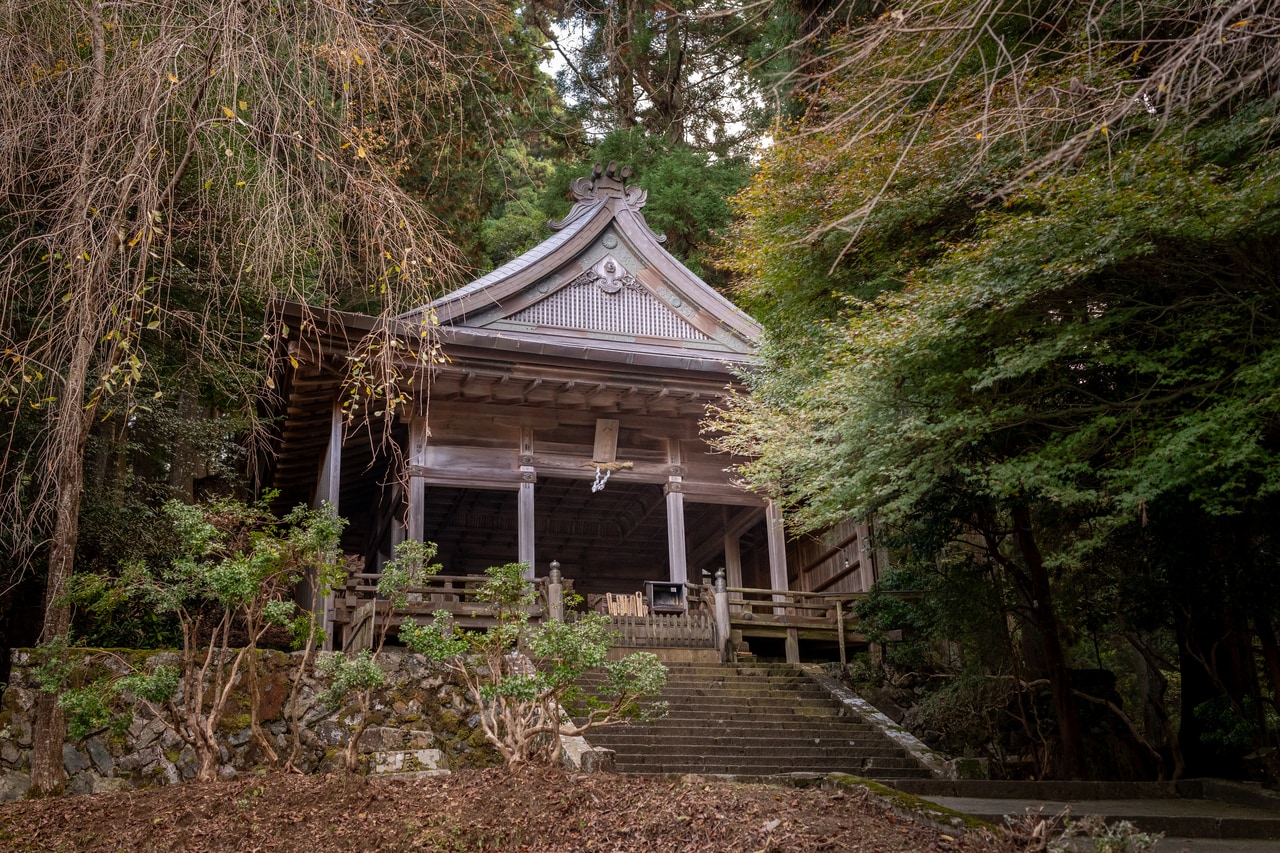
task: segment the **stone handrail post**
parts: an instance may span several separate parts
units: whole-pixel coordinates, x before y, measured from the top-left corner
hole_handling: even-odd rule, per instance
[[[559,561],[552,561],[547,580],[547,588],[548,618],[563,622],[565,617],[563,582]]]
[[[714,603],[713,607],[716,643],[720,651],[721,662],[727,663],[732,661],[733,655],[730,633],[730,620],[725,568],[719,568],[714,575],[713,593]]]

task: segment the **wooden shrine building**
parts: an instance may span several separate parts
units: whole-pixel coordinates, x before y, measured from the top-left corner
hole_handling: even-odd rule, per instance
[[[860,525],[824,542],[792,543],[792,572],[780,514],[774,503],[733,483],[730,458],[710,452],[698,424],[752,360],[761,328],[668,253],[641,213],[647,195],[611,165],[571,184],[576,203],[545,242],[500,268],[398,319],[409,336],[431,317],[443,357],[413,383],[427,398],[401,408],[390,425],[398,453],[388,453],[364,431],[345,428],[340,394],[361,341],[376,325],[369,316],[284,305],[282,321],[296,329],[284,373],[276,378],[284,408],[271,482],[283,507],[330,500],[348,521],[343,550],[363,557],[366,571],[376,572],[405,536],[438,543],[438,560],[449,575],[474,575],[495,564],[521,560],[540,578],[554,559],[579,594],[633,593],[647,581],[700,582],[718,567],[726,567],[729,587],[788,588],[864,589],[872,580],[870,560],[849,562]],[[429,369],[406,358],[404,373]]]

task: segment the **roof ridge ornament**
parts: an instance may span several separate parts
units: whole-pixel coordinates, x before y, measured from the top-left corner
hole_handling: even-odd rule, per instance
[[[558,231],[588,211],[613,199],[619,199],[627,209],[638,212],[643,208],[647,200],[647,190],[635,185],[627,185],[627,180],[633,175],[630,166],[618,167],[616,163],[611,161],[606,168],[599,163],[595,164],[590,176],[577,178],[570,182],[570,190],[576,202],[567,216],[559,221],[549,221],[548,225],[554,231]]]

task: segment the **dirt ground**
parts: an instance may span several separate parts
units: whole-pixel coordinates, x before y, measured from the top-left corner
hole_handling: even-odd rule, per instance
[[[514,774],[494,769],[412,781],[399,781],[342,776],[307,777],[276,774],[137,792],[66,797],[0,805],[0,851],[306,851],[565,851],[832,851],[887,853],[891,851],[955,851],[989,853],[1000,848],[988,840],[939,830],[898,817],[860,790],[818,790],[687,779],[671,782],[601,774],[580,775],[530,768]]]

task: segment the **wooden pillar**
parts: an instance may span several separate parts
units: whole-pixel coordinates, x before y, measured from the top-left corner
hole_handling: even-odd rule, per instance
[[[789,590],[789,583],[786,558],[785,534],[781,511],[776,501],[770,500],[766,507],[766,520],[771,588],[775,590]],[[776,595],[774,600],[786,600]]]
[[[339,496],[341,481],[341,463],[344,422],[340,402],[335,400],[332,407],[329,441],[322,463],[312,503],[313,509],[320,509],[327,501],[335,517],[339,511]],[[312,613],[320,616],[322,629],[325,635],[324,650],[332,650],[332,637],[335,617],[333,591],[319,589],[314,570],[307,572],[298,594],[299,603]]]
[[[333,507],[336,515],[339,510],[339,494],[341,471],[341,459],[343,435],[343,415],[339,401],[335,401],[332,407],[330,433],[326,453],[321,464],[321,470],[313,497],[312,508],[319,509],[323,502],[328,501]]]
[[[785,652],[786,662],[792,664],[796,664],[800,662],[798,639],[798,629],[794,628],[788,628],[786,634],[784,646],[785,646]]]
[[[684,507],[681,477],[671,477],[664,488],[666,500],[668,531],[669,569],[669,580],[674,583],[685,583],[687,579],[687,558],[685,544]]]
[[[847,667],[847,657],[845,627],[843,604],[842,600],[837,598],[835,602],[839,653],[839,658],[842,669]]]
[[[666,499],[669,559],[669,580],[674,583],[685,583],[687,579],[687,563],[682,475],[682,454],[679,439],[668,439],[668,458],[671,473],[664,488],[664,492]]]
[[[729,529],[729,511],[727,506],[724,510],[725,523],[724,548],[725,567],[727,578],[727,587],[743,587],[740,542],[740,534],[735,530]]]
[[[725,569],[718,569],[714,577],[713,586],[713,609],[715,624],[715,634],[721,662],[726,663],[730,662],[735,658],[731,636],[731,627]]]
[[[533,579],[535,575],[536,558],[535,543],[536,535],[534,493],[536,481],[536,469],[533,465],[533,427],[521,427],[519,455],[521,478],[518,497],[518,560],[525,564],[524,575],[526,579]]]
[[[859,565],[858,577],[859,591],[869,591],[875,579],[874,574],[873,557],[871,552],[869,530],[868,526],[863,523],[856,523],[855,528],[857,536],[856,552]]]
[[[870,555],[872,582],[877,581],[890,569],[889,554],[887,549],[879,545],[882,540],[878,523],[873,519],[869,519],[867,523],[872,539],[873,548]]]
[[[410,476],[407,495],[407,539],[415,541],[424,541],[425,531],[425,494],[426,488],[425,479],[419,476]],[[412,417],[409,426],[409,443],[408,464],[416,466],[424,466],[427,443],[427,419],[424,414]]]
[[[731,529],[729,525],[730,513],[728,507],[724,508],[725,530],[723,543],[726,577],[726,586],[740,588],[744,586],[742,574],[741,549],[741,537],[736,525]],[[732,610],[737,611],[741,609],[738,605],[734,605]]]
[[[776,501],[770,500],[766,507],[766,526],[767,530],[771,589],[784,591],[789,589],[789,582],[786,559],[785,532],[780,508]],[[785,641],[786,659],[788,663],[799,663],[798,629],[788,628]],[[774,607],[775,614],[782,615],[786,613],[786,607]],[[785,596],[774,594],[774,600],[786,602]]]

